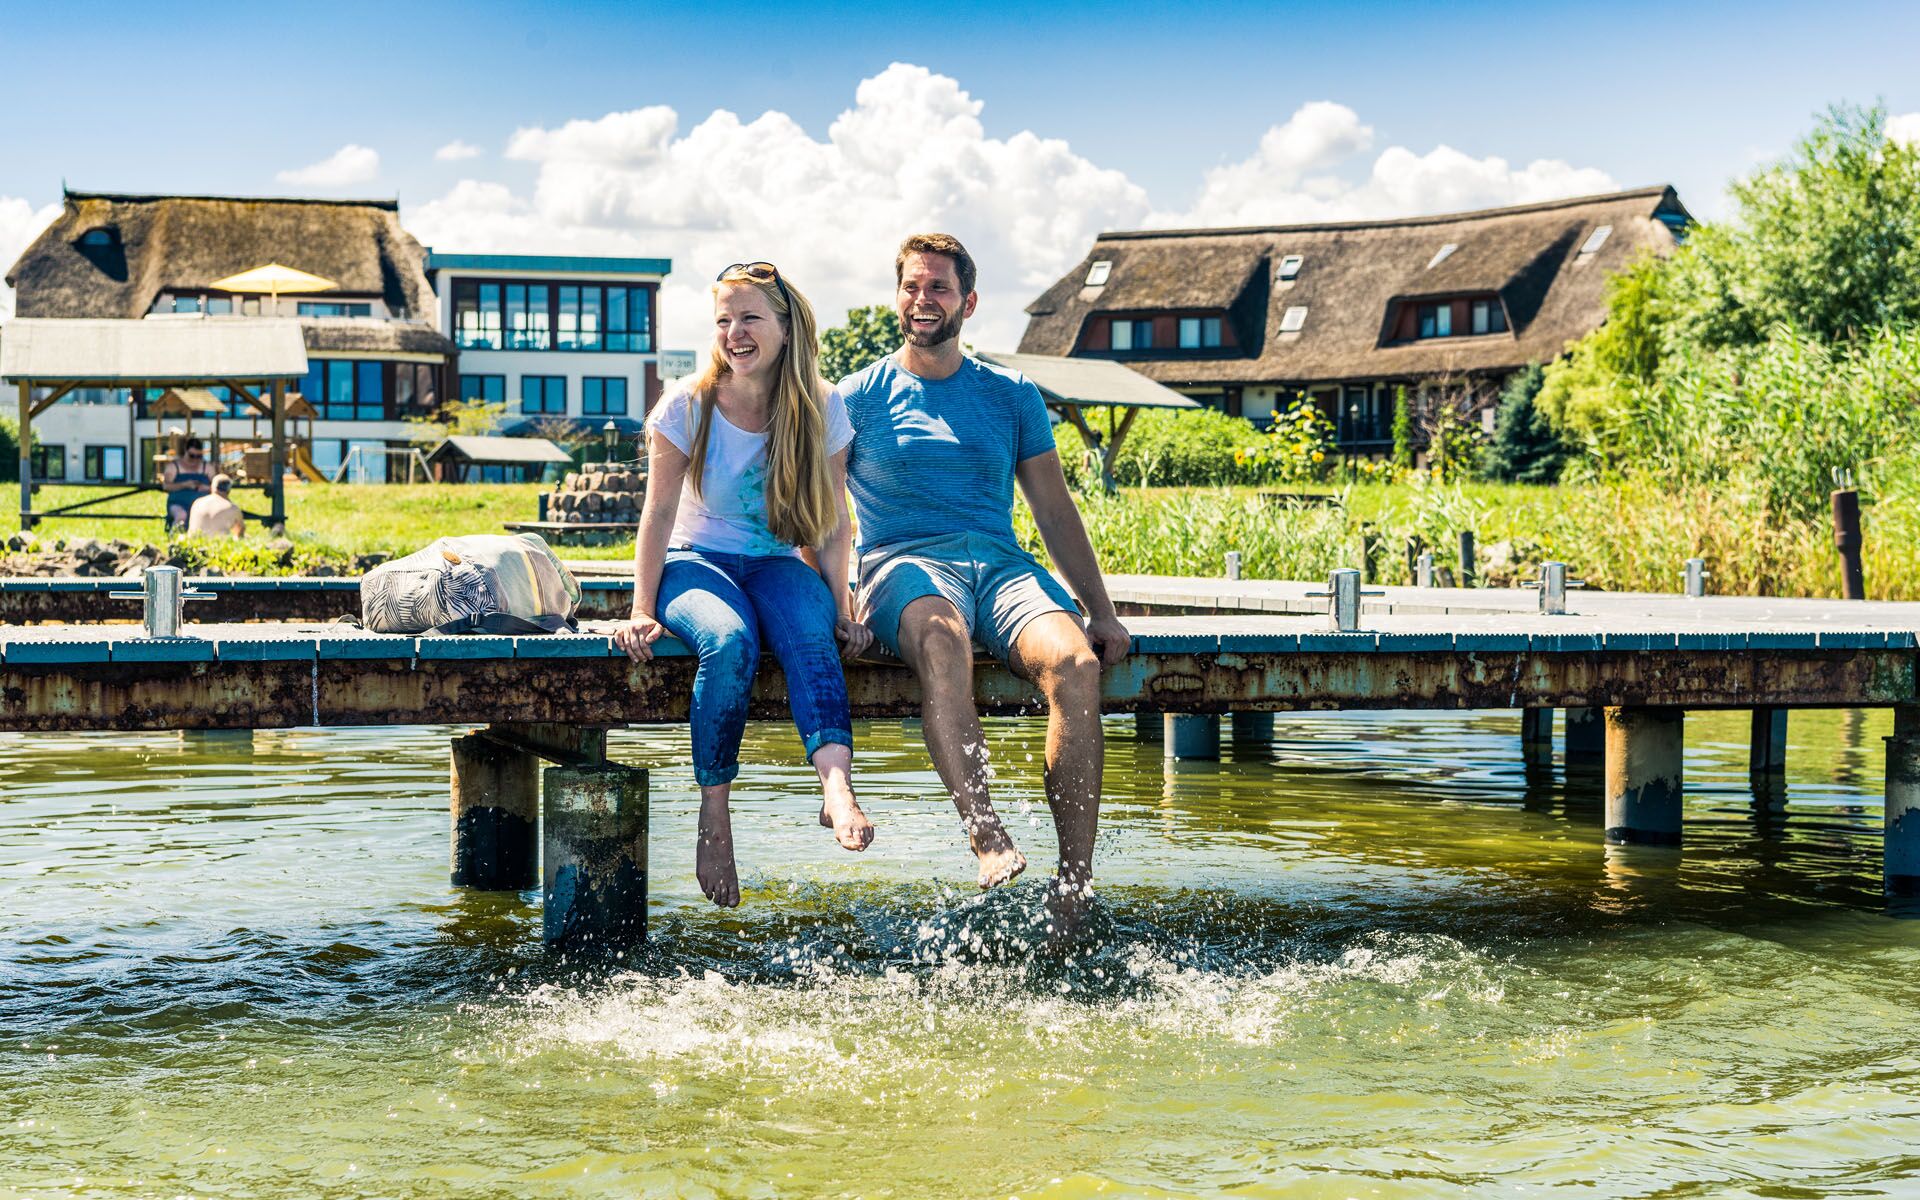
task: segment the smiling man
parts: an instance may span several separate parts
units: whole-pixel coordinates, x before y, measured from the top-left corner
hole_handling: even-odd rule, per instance
[[[1058,930],[1072,931],[1091,897],[1092,863],[1104,764],[1099,698],[1101,668],[1125,657],[1131,639],[1117,619],[1089,541],[1064,479],[1041,394],[1023,375],[964,356],[958,335],[977,305],[975,264],[959,240],[941,233],[906,238],[896,258],[896,307],[905,346],[839,384],[855,433],[848,460],[848,482],[858,519],[860,608],[875,636],[910,665],[922,685],[924,732],[930,755],[961,816],[985,889],[1015,878],[1027,864],[991,803],[987,752],[971,688],[974,640],[1040,689],[1049,705],[1045,784],[1058,838],[1059,866],[1048,900]],[[1015,482],[1027,500],[1049,553],[1090,615],[1084,627],[1070,596],[1017,542],[1011,525]]]

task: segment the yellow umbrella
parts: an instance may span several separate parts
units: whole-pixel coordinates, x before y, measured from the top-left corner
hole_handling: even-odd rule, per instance
[[[266,265],[213,281],[210,287],[233,292],[269,293],[272,299],[272,315],[277,315],[277,295],[283,291],[293,294],[307,294],[336,289],[339,285],[331,280],[276,263]]]

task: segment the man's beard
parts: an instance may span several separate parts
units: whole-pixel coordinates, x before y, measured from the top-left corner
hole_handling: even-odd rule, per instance
[[[907,317],[897,315],[899,327],[903,337],[908,344],[921,348],[937,347],[958,336],[964,319],[964,312],[957,308],[951,316],[930,331],[922,331],[915,328]]]

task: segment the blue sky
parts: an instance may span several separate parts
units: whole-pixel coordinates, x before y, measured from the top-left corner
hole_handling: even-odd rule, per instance
[[[951,143],[961,159],[975,141],[1005,159],[978,180],[984,194],[1087,196],[1083,212],[1048,213],[1049,235],[1009,229],[999,277],[1015,292],[1072,262],[1101,221],[1282,220],[1332,213],[1530,198],[1541,189],[1672,182],[1697,215],[1722,216],[1726,182],[1786,148],[1828,102],[1883,100],[1894,114],[1920,111],[1920,4],[1212,4],[899,7],[609,4],[29,5],[10,0],[0,21],[13,118],[0,163],[0,205],[41,216],[64,180],[80,189],[400,196],[410,229],[475,250],[597,246],[697,258],[725,252],[709,235],[731,231],[755,252],[806,252],[802,230],[740,218],[738,209],[663,201],[661,187],[727,188],[736,168],[676,160],[663,149],[723,108],[750,122],[766,111],[783,114],[818,147],[861,85],[899,62],[924,68],[979,104],[978,131]],[[510,144],[517,129],[552,130],[653,105],[674,110],[673,132],[643,146],[583,129],[577,141]],[[1315,148],[1260,165],[1262,137],[1320,101],[1335,104],[1293,129]],[[764,207],[840,168],[826,158],[795,180],[762,179],[747,191]],[[918,93],[901,93],[879,116],[895,128],[868,146],[899,146],[913,131]],[[373,152],[315,175],[281,178],[350,146]],[[765,157],[785,143],[764,129],[726,153]],[[926,199],[931,217],[965,225],[963,196]],[[1392,186],[1365,191],[1366,178],[1414,158],[1419,167]],[[829,301],[871,286],[871,269],[828,284]],[[1073,164],[1026,144],[1022,131],[1065,142]],[[879,176],[850,187],[915,189],[915,182]],[[456,140],[479,152],[456,160],[434,156]],[[910,202],[869,219],[915,220]],[[642,178],[635,163],[658,150],[659,170]],[[1239,173],[1208,192],[1208,171]],[[1022,224],[1020,210],[980,220]],[[1541,160],[1568,170],[1528,173]],[[1427,159],[1444,145],[1460,159]]]

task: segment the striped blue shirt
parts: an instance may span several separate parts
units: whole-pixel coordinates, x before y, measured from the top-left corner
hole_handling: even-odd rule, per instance
[[[943,380],[920,379],[889,356],[844,379],[839,386],[854,432],[846,472],[859,528],[859,552],[907,541],[966,533],[991,537],[1017,546],[1012,526],[1014,467],[1018,462],[1056,448],[1041,392],[1020,373],[967,358],[957,373]]]

